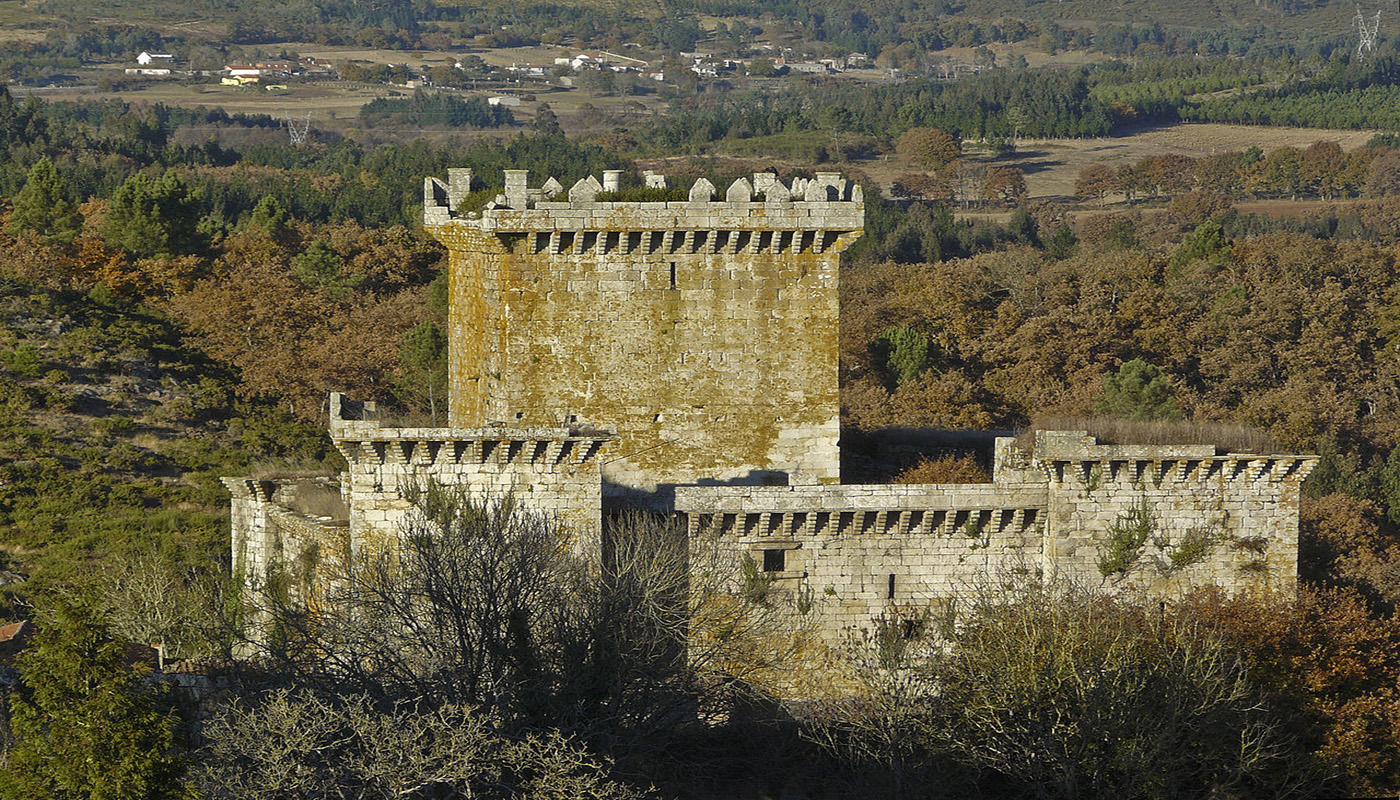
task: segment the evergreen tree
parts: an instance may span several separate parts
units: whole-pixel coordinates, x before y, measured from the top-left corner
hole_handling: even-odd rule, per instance
[[[1387,458],[1380,467],[1377,484],[1378,493],[1385,508],[1387,518],[1393,523],[1400,524],[1400,445],[1391,450]]]
[[[537,107],[535,118],[532,126],[535,131],[543,136],[551,137],[564,135],[557,116],[548,103],[542,103]]]
[[[112,636],[105,623],[79,601],[65,600],[59,604],[20,661],[22,689],[11,701],[12,728],[17,740],[0,775],[0,799],[15,800],[34,798],[90,798],[94,800],[148,800],[188,797],[180,779],[185,765],[174,735],[176,719],[138,671],[127,665],[124,644]]]
[[[1062,223],[1054,232],[1050,238],[1045,244],[1045,252],[1048,257],[1055,260],[1062,260],[1070,257],[1074,253],[1078,240],[1071,228],[1066,224]]]
[[[273,241],[286,245],[290,245],[295,238],[294,231],[289,224],[287,212],[275,196],[270,194],[262,197],[249,215],[246,223],[248,228],[266,233]]]
[[[275,233],[285,228],[287,213],[274,195],[266,195],[261,198],[249,217],[249,226],[258,229]]]
[[[43,157],[31,168],[24,186],[13,200],[13,210],[8,227],[13,234],[28,229],[50,239],[61,241],[70,241],[81,231],[82,221],[71,193],[49,158]]]
[[[332,300],[339,301],[346,300],[363,281],[364,275],[346,274],[342,272],[344,261],[324,239],[316,239],[304,251],[291,258],[293,273],[298,282],[308,289],[322,292]]]
[[[913,381],[923,373],[927,365],[929,345],[928,336],[907,325],[899,325],[888,328],[881,333],[875,343],[876,352],[897,387]]]
[[[1176,419],[1180,416],[1169,379],[1159,368],[1139,358],[1123,363],[1117,372],[1106,375],[1103,380],[1103,391],[1096,403],[1098,411],[1135,420]]]
[[[7,150],[12,141],[13,131],[16,115],[15,104],[12,96],[4,84],[0,82],[0,161],[9,160]]]
[[[396,383],[396,392],[404,402],[427,408],[435,425],[438,421],[439,403],[446,397],[448,380],[447,334],[432,321],[426,321],[416,327],[405,335],[400,351],[400,368]]]
[[[1219,222],[1212,220],[1208,220],[1198,225],[1192,233],[1186,236],[1171,257],[1170,263],[1174,270],[1200,259],[1208,257],[1227,249],[1229,243]]]
[[[192,191],[174,171],[167,170],[159,179],[153,180],[143,174],[134,175],[123,183],[113,194],[109,204],[105,233],[108,242],[138,256],[176,255],[198,253],[207,246],[206,237],[199,231],[200,205]]]

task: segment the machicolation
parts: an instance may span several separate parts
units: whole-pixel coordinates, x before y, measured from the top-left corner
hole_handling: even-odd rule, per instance
[[[331,436],[351,466],[339,483],[348,511],[341,520],[292,512],[288,482],[226,479],[233,496],[233,556],[246,576],[297,560],[310,547],[347,552],[391,543],[408,508],[402,489],[431,479],[487,496],[511,492],[525,506],[557,520],[584,554],[600,546],[604,503],[641,506],[682,515],[690,535],[760,565],[777,590],[803,594],[822,631],[834,640],[882,615],[929,609],[982,575],[1011,572],[1167,593],[1202,584],[1291,586],[1296,578],[1300,484],[1317,462],[1313,456],[1223,451],[1209,444],[1104,445],[1083,430],[1039,430],[1031,440],[996,439],[992,483],[904,485],[840,483],[838,362],[838,257],[863,233],[864,207],[860,187],[832,172],[784,183],[769,173],[738,180],[722,192],[702,178],[680,202],[619,202],[620,172],[580,180],[567,190],[553,177],[532,189],[525,171],[506,171],[504,191],[479,210],[464,207],[474,185],[470,170],[450,170],[449,181],[425,180],[425,226],[449,248],[449,426],[442,428],[386,428],[375,421],[373,407],[332,396]],[[645,187],[665,190],[665,177],[648,172]]]

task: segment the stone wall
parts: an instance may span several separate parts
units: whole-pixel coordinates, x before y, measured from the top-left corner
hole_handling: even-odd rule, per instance
[[[1091,586],[1164,596],[1213,583],[1234,591],[1250,585],[1291,589],[1296,578],[1299,486],[1317,460],[1311,456],[1220,454],[1212,446],[1100,445],[1084,432],[1038,431],[1033,452],[1021,449],[1009,438],[997,440],[995,480],[991,484],[768,487],[690,486],[676,489],[676,509],[684,514],[697,548],[712,544],[735,558],[749,557],[793,607],[812,615],[822,633],[836,642],[882,618],[911,624],[941,611],[956,594],[1007,573],[1073,580]]]
[[[241,477],[227,477],[220,479],[231,495],[231,560],[235,574],[245,575],[245,580],[261,580],[280,554],[268,522],[268,514],[275,506],[272,499],[278,486],[275,482]]]
[[[335,484],[342,518],[302,513],[298,494],[308,482],[304,479],[258,480],[247,478],[223,478],[231,494],[231,544],[234,566],[254,594],[263,590],[272,574],[284,575],[297,599],[314,604],[326,580],[343,573],[349,559],[362,548],[385,549],[400,534],[411,504],[402,496],[409,485],[425,486],[430,482],[465,489],[468,496],[489,502],[512,494],[525,511],[542,515],[557,524],[581,555],[595,554],[601,542],[601,498],[600,457],[614,437],[610,431],[582,428],[384,428],[375,418],[374,403],[354,403],[338,393],[331,396],[331,438],[350,466]]]
[[[711,538],[724,550],[750,557],[774,583],[774,588],[795,598],[803,594],[824,633],[839,639],[848,630],[863,628],[889,609],[927,609],[960,590],[975,576],[1017,569],[1029,573],[1042,571],[1042,547],[1047,485],[1043,482],[1010,484],[870,485],[791,487],[679,487],[676,492],[676,508],[686,514],[692,539]]]
[[[514,426],[554,426],[583,421],[617,427],[620,441],[602,467],[606,493],[666,506],[669,486],[706,480],[740,483],[833,483],[839,480],[839,436],[837,271],[839,254],[863,232],[863,205],[859,187],[829,172],[787,186],[768,174],[739,180],[717,201],[714,187],[701,179],[682,202],[599,202],[598,193],[619,183],[616,172],[580,181],[566,194],[553,178],[531,190],[522,171],[507,171],[506,192],[480,212],[457,207],[471,181],[470,172],[458,169],[447,184],[429,178],[425,194],[425,225],[450,250],[450,410],[454,426],[479,426],[495,421]]]
[[[231,495],[231,555],[235,573],[242,576],[246,587],[253,592],[262,592],[276,575],[287,578],[286,588],[302,602],[315,602],[322,581],[336,573],[332,562],[345,556],[349,550],[348,521],[330,516],[315,516],[298,512],[290,507],[297,503],[297,492],[306,482],[300,479],[262,480],[247,478],[222,478]]]
[[[599,545],[601,512],[601,482],[599,466],[604,450],[615,438],[611,431],[574,426],[563,428],[385,428],[373,419],[373,404],[349,404],[341,395],[332,395],[331,438],[350,466],[342,479],[349,508],[349,528],[353,547],[382,545],[398,534],[411,504],[402,496],[409,485],[425,486],[429,482],[466,489],[469,496],[493,501],[512,494],[524,509],[543,515],[559,524],[581,552],[591,552]]]
[[[1036,433],[1033,459],[1047,474],[1050,501],[1044,557],[1059,573],[1085,581],[1131,586],[1159,593],[1174,593],[1210,582],[1233,589],[1246,585],[1269,585],[1290,590],[1297,576],[1300,485],[1317,463],[1314,456],[1220,453],[1211,445],[1102,446],[1083,432],[1043,431]],[[1127,567],[1104,576],[1116,552]],[[1140,547],[1131,547],[1134,526],[1147,537]]]

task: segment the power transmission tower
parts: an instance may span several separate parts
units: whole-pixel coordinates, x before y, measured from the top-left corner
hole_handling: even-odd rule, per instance
[[[1380,19],[1381,11],[1377,10],[1374,16],[1368,19],[1358,7],[1354,20],[1357,25],[1359,33],[1359,39],[1357,51],[1357,59],[1362,60],[1375,51]]]
[[[309,112],[304,119],[293,119],[289,114],[283,121],[285,126],[288,130],[290,137],[291,144],[296,145],[305,144],[308,138],[311,121],[311,115]]]

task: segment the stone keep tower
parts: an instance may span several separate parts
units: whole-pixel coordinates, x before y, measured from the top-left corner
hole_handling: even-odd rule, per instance
[[[698,180],[683,202],[613,202],[621,172],[580,180],[566,193],[555,178],[529,189],[525,170],[506,170],[504,193],[478,211],[464,206],[472,181],[471,170],[450,170],[448,182],[425,180],[425,226],[450,251],[450,423],[454,426],[557,426],[588,422],[617,428],[619,436],[602,468],[605,492],[613,496],[651,496],[651,503],[669,505],[672,486],[699,482],[809,484],[839,481],[838,310],[838,255],[863,232],[864,207],[860,188],[833,172],[785,185],[770,173],[735,181],[719,200],[710,181]],[[664,176],[646,174],[647,188],[664,188]]]

